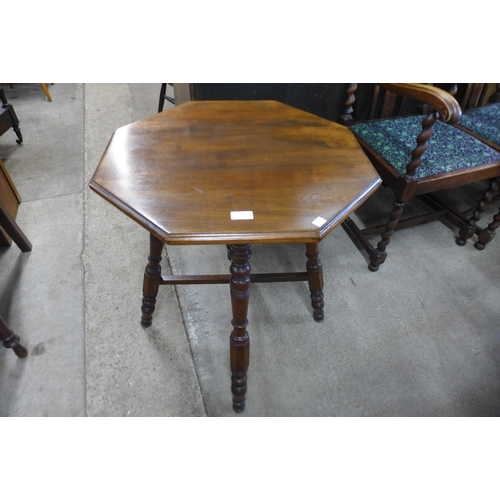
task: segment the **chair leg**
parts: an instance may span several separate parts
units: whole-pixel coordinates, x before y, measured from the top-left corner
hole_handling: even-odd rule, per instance
[[[389,215],[389,219],[385,226],[385,229],[377,246],[369,255],[370,261],[368,268],[370,271],[375,272],[378,270],[380,265],[384,263],[387,257],[386,249],[388,245],[403,212],[404,203],[396,200],[393,204],[393,210]]]
[[[7,325],[0,315],[0,339],[3,343],[4,347],[8,348],[12,348],[16,355],[20,358],[24,358],[28,355],[28,351],[23,346],[19,344],[19,336],[15,335],[13,331],[9,329]]]
[[[477,223],[481,218],[483,211],[491,204],[494,195],[499,189],[500,177],[491,179],[488,189],[484,193],[483,197],[477,206],[472,215],[464,226],[459,230],[459,235],[456,239],[456,243],[461,246],[465,245],[467,240],[473,236],[478,228]],[[481,233],[485,232],[482,242],[484,242],[475,247],[479,249],[484,249],[485,244],[488,243],[495,235],[495,230],[498,226],[495,220],[488,227],[491,231],[486,230],[482,230]]]
[[[318,243],[306,244],[306,255],[308,260],[306,265],[311,301],[313,309],[313,316],[315,321],[320,322],[324,320],[323,279],[322,265],[319,259]]]
[[[481,250],[485,248],[486,244],[490,242],[494,237],[496,233],[495,231],[500,225],[500,208],[499,211],[494,217],[492,222],[486,228],[482,230],[478,237],[478,241],[474,245],[476,249]]]
[[[159,99],[158,112],[162,112],[163,110],[165,98],[167,83],[162,83],[161,86],[160,94]]]
[[[40,84],[43,90],[45,95],[50,103],[52,100],[46,84],[44,83],[42,83]]]
[[[161,256],[164,245],[161,241],[151,234],[150,235],[150,253],[147,264],[145,269],[143,285],[143,296],[141,310],[142,311],[141,324],[144,327],[149,327],[152,323],[152,317],[155,309],[156,299],[158,293],[161,277],[161,267],[160,263],[162,259]]]

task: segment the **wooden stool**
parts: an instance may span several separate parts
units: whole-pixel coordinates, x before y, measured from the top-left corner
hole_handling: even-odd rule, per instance
[[[231,383],[234,411],[240,412],[244,410],[250,347],[247,320],[251,282],[308,281],[314,320],[323,320],[323,279],[318,243],[376,190],[381,181],[352,134],[347,128],[275,101],[191,101],[118,129],[113,136],[90,183],[89,187],[150,232],[150,254],[144,277],[141,324],[146,327],[151,324],[160,285],[222,283],[229,285],[233,317],[230,344]],[[182,245],[203,244],[229,245],[230,273],[221,275],[162,276],[160,263],[164,244]],[[304,272],[265,274],[252,274],[250,265],[251,247],[255,243],[305,243],[307,259]]]

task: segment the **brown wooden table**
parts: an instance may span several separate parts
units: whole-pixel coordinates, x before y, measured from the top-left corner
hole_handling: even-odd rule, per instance
[[[239,413],[244,410],[249,358],[249,336],[246,328],[251,282],[290,281],[309,281],[314,320],[323,320],[323,280],[318,243],[376,190],[381,181],[348,128],[274,101],[192,101],[123,127],[114,133],[90,183],[89,187],[150,232],[150,257],[145,270],[141,324],[147,328],[151,323],[160,284],[229,283],[233,318],[230,339],[230,361],[232,373],[233,409]],[[162,276],[160,263],[164,244],[177,245],[208,244],[226,244],[231,262],[228,275]],[[252,274],[249,262],[253,243],[305,243],[307,259],[305,272],[266,274]]]

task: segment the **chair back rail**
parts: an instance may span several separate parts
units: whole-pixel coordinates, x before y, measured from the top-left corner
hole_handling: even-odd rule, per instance
[[[464,83],[460,84],[449,84],[448,92],[456,98],[460,105],[463,111],[486,105],[487,104],[500,101],[500,88],[498,84],[494,83]]]
[[[429,107],[410,97],[399,95],[384,88],[378,84],[374,84],[372,90],[367,97],[366,91],[370,89],[364,89],[363,95],[364,99],[358,101],[357,96],[358,84],[352,83],[347,85],[346,94],[346,98],[344,104],[344,112],[341,117],[341,123],[348,126],[368,120],[380,119],[417,114],[423,114],[428,115],[430,111]]]

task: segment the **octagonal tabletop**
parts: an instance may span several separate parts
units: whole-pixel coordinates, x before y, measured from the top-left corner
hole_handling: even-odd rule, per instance
[[[92,189],[163,241],[172,244],[317,242],[341,222],[378,188],[381,180],[349,129],[314,115],[274,101],[192,101],[120,128],[114,133],[90,183]]]

